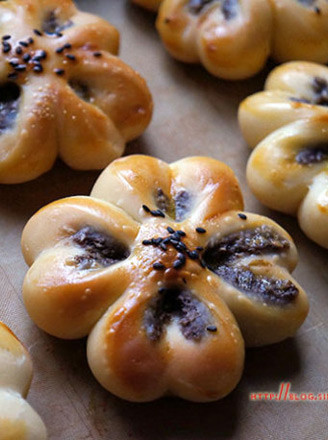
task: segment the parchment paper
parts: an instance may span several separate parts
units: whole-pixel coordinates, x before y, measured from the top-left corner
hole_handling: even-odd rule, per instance
[[[236,117],[239,102],[248,95],[262,88],[267,71],[250,81],[230,83],[213,78],[200,67],[180,64],[172,59],[165,53],[154,29],[153,16],[123,0],[82,0],[77,2],[82,9],[99,14],[109,20],[121,30],[122,58],[142,73],[147,80],[154,96],[155,110],[153,121],[145,135],[127,148],[126,153],[139,153],[150,154],[171,162],[187,155],[208,155],[224,161],[234,169],[240,180],[248,210],[270,216],[288,230],[295,239],[300,255],[300,263],[296,271],[296,277],[310,296],[311,310],[308,319],[295,338],[270,347],[248,350],[243,378],[237,389],[230,396],[219,402],[208,404],[194,404],[176,399],[166,399],[146,404],[134,404],[121,401],[102,389],[93,377],[86,362],[85,341],[62,341],[49,336],[36,328],[25,311],[21,297],[21,288],[26,268],[20,250],[20,235],[25,224],[35,211],[51,201],[71,195],[88,194],[98,174],[94,172],[75,172],[60,163],[48,174],[28,184],[0,187],[0,318],[12,327],[29,349],[34,361],[35,373],[29,400],[47,424],[51,440],[78,440],[91,439],[178,440],[223,439],[282,440],[328,439],[327,402],[249,402],[249,393],[257,391],[277,391],[281,381],[290,382],[294,392],[313,392],[328,391],[328,342],[327,323],[328,301],[328,253],[309,241],[299,229],[295,220],[264,208],[252,196],[245,182],[245,166],[249,152],[239,133]]]

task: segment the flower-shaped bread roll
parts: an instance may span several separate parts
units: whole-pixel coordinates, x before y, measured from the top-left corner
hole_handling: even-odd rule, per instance
[[[90,14],[79,12],[71,0],[11,0],[0,3],[0,183],[18,183],[33,179],[50,169],[58,155],[70,166],[77,169],[102,169],[122,154],[126,142],[142,134],[150,120],[152,109],[152,99],[145,82],[139,75],[114,55],[118,52],[119,36],[118,31],[106,21]]]
[[[149,401],[166,394],[172,394],[195,401],[209,401],[223,397],[235,387],[241,376],[244,357],[244,337],[248,345],[261,345],[280,341],[294,334],[307,315],[308,305],[305,293],[290,274],[297,262],[297,252],[289,235],[271,220],[257,215],[243,213],[243,200],[238,183],[231,169],[219,161],[201,157],[187,158],[169,165],[159,160],[145,156],[132,156],[114,161],[101,175],[89,197],[72,197],[53,203],[38,212],[28,223],[23,233],[22,246],[25,258],[30,267],[24,282],[24,301],[30,315],[37,325],[52,335],[64,338],[78,338],[89,334],[88,347],[88,361],[96,377],[104,387],[120,397],[135,401]]]
[[[11,331],[0,321],[0,440],[45,440],[47,437],[46,429],[41,419],[37,414],[30,406],[25,399],[31,383],[33,368],[31,360],[27,351]]]
[[[177,59],[185,62],[202,63],[209,72],[217,76],[228,79],[241,79],[249,77],[261,70],[270,54],[277,62],[283,62],[291,60],[305,60],[323,63],[328,63],[328,4],[326,0],[199,0],[165,0],[155,2],[151,0],[134,0],[137,4],[153,9],[161,2],[157,23],[157,28],[168,51]]]
[[[288,214],[297,215],[300,226],[307,236],[323,247],[328,248],[328,79],[328,68],[311,63],[291,62],[276,68],[268,77],[264,91],[247,98],[241,105],[239,111],[239,121],[242,132],[250,147],[256,147],[249,160],[247,170],[248,182],[253,192],[264,205]]]

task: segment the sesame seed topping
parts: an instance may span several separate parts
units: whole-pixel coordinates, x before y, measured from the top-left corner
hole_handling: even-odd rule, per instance
[[[20,64],[16,66],[15,65],[14,69],[19,72],[25,71],[26,69],[26,65],[24,64]]]
[[[72,44],[68,43],[64,44],[63,48],[64,46],[64,49],[71,49],[72,48]]]
[[[63,36],[63,33],[59,32],[58,33],[57,31],[56,36],[60,38],[61,37]]]
[[[40,61],[46,59],[47,55],[46,51],[42,50],[37,50],[35,53],[35,54],[32,59],[32,61]]]
[[[217,332],[217,327],[214,325],[210,325],[208,326],[207,326],[206,330],[210,332]]]
[[[10,52],[11,48],[11,45],[8,43],[4,41],[2,44],[3,45],[2,49],[3,53],[7,53]]]
[[[65,70],[60,68],[56,68],[55,70],[54,68],[54,73],[59,76],[61,76],[65,74]]]
[[[64,55],[70,60],[75,61],[76,60],[76,56],[72,54],[68,54]]]
[[[185,265],[185,261],[181,260],[175,260],[173,264],[173,268],[175,269],[179,269],[181,268]]]
[[[206,233],[206,230],[205,229],[201,227],[197,227],[196,230],[197,233],[202,234]]]
[[[20,62],[18,58],[14,58],[10,60],[9,59],[9,64],[13,67],[17,66],[17,64],[18,66]]]
[[[9,35],[4,35],[2,38],[3,42],[4,41],[11,39],[11,36]]]
[[[22,55],[23,51],[22,47],[18,46],[15,50],[16,54],[20,55],[21,53]]]
[[[36,64],[35,66],[34,64],[33,70],[34,72],[39,73],[43,72],[43,68],[41,64]]]
[[[196,247],[196,250],[201,252],[202,251],[205,249],[201,246],[197,246],[199,247]]]
[[[160,262],[156,262],[153,264],[153,268],[156,270],[164,270],[165,268],[164,264],[163,264]]]
[[[185,262],[186,262],[186,256],[184,254],[180,253],[178,253],[177,259],[182,261]]]
[[[186,235],[186,233],[184,231],[180,230],[176,231],[176,233],[181,237],[185,237]]]
[[[242,213],[238,213],[238,217],[243,220],[247,220],[247,216],[246,215]]]
[[[42,32],[37,29],[34,29],[33,31],[35,35],[40,36],[44,35],[42,33]]]
[[[29,53],[25,53],[22,58],[23,60],[23,61],[27,62],[31,59],[31,55]]]
[[[25,47],[25,48],[28,47],[28,43],[24,41],[19,41],[19,45]]]
[[[145,212],[150,213],[151,212],[150,208],[146,205],[142,205],[142,207]]]
[[[94,52],[93,55],[95,57],[101,57],[102,55],[102,53],[98,51],[96,52]]]
[[[152,244],[152,241],[147,239],[145,240],[143,240],[142,244],[147,246]]]
[[[168,226],[170,227],[167,227],[167,231],[171,234],[174,234],[175,232],[175,231],[172,227]]]
[[[34,43],[34,39],[30,37],[27,41],[28,41],[28,44],[33,44]]]
[[[160,217],[165,218],[165,214],[159,209],[157,210],[152,210],[151,209],[150,214],[155,217]]]
[[[187,253],[190,259],[195,260],[199,258],[199,256],[198,252],[194,250],[195,251],[187,251]]]

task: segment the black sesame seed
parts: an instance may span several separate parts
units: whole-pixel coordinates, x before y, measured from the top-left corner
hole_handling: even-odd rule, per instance
[[[175,262],[174,260],[173,267],[174,269],[178,269],[182,268],[185,264],[185,261],[180,260],[176,260]]]
[[[197,251],[187,251],[187,253],[190,259],[195,260],[199,258],[199,255]]]
[[[168,237],[164,239],[162,243],[165,244],[167,244],[171,242],[171,237]]]
[[[206,330],[210,332],[217,332],[217,327],[214,325],[210,325],[208,326],[207,326]]]
[[[34,29],[33,31],[35,35],[40,36],[44,35],[42,33],[42,32],[37,29]]]
[[[247,220],[247,216],[246,215],[242,213],[238,213],[239,218],[243,220]]]
[[[36,64],[35,66],[34,64],[33,70],[34,72],[39,73],[43,72],[43,68],[41,64]]]
[[[314,10],[319,16],[321,13],[321,9],[320,8],[316,6],[314,9]]]
[[[3,46],[2,49],[3,53],[7,53],[10,52],[11,48],[11,45],[9,43],[5,42],[3,42]]]
[[[23,51],[22,47],[18,46],[15,50],[16,54],[20,55],[21,53],[22,55]]]
[[[19,65],[20,61],[18,60],[20,59],[14,58],[10,60],[9,63],[12,67],[17,67],[15,66]]]
[[[101,57],[102,55],[102,53],[98,51],[99,52],[94,52],[93,55],[95,57]]]
[[[71,49],[72,48],[72,44],[69,43],[65,43],[67,44],[64,44],[63,48],[66,49]]]
[[[181,230],[179,230],[175,232],[180,236],[183,237],[187,236],[185,235],[187,234],[183,231]]]
[[[13,73],[9,73],[7,77],[9,79],[17,79],[18,75],[16,72],[11,72]]]
[[[196,247],[196,250],[201,252],[202,251],[205,249],[201,246],[197,246],[199,247]]]
[[[167,227],[167,231],[171,234],[174,234],[175,232],[175,231],[172,227],[168,226],[170,227]]]
[[[26,69],[26,65],[24,64],[20,64],[16,66],[15,65],[14,69],[19,72],[25,71]]]
[[[56,68],[55,70],[54,68],[54,73],[59,76],[61,76],[65,74],[65,70],[64,69]]]
[[[200,260],[200,265],[204,268],[206,268],[206,266],[203,260]]]
[[[28,43],[24,41],[19,41],[19,45],[25,47],[25,48],[28,47]]]
[[[75,55],[71,54],[67,54],[64,56],[70,60],[75,61],[76,59]]]
[[[184,254],[180,253],[178,253],[177,259],[182,261],[186,262],[186,258]]]
[[[11,36],[9,35],[4,35],[2,38],[3,42],[4,41],[11,39]]]
[[[154,210],[150,211],[151,215],[155,217],[160,217],[164,218],[165,216],[165,215],[162,211],[158,209],[159,210]]]
[[[142,244],[147,246],[152,244],[152,241],[147,239],[145,240],[143,240]]]
[[[146,205],[142,205],[142,209],[143,208],[145,212],[150,213],[151,212],[150,208]]]
[[[152,242],[155,246],[156,245],[162,244],[160,243],[164,240],[163,239],[159,237],[160,238],[154,238],[153,237]]]
[[[179,234],[176,232],[174,232],[173,236],[172,234],[172,239],[177,240],[179,242],[181,241],[181,237],[180,234]]]
[[[27,62],[31,59],[31,55],[27,53],[25,53],[22,58],[23,60],[23,61]]]
[[[64,35],[60,32],[58,32],[57,31],[56,36],[60,38],[61,37]]]
[[[57,54],[61,54],[65,49],[65,48],[66,47],[62,46],[58,48],[57,47],[56,52]]]
[[[161,262],[157,262],[153,264],[153,268],[156,270],[164,270],[165,268],[164,264],[161,263]]]
[[[34,43],[34,39],[30,37],[27,41],[28,41],[28,44],[33,44]]]
[[[202,234],[206,233],[206,230],[205,229],[201,227],[197,227],[196,230],[197,233]]]
[[[162,242],[160,245],[161,249],[165,251],[167,251],[167,245],[166,244]]]
[[[32,59],[34,61],[39,61],[43,60],[47,57],[47,53],[43,50],[37,50],[35,53],[35,54]]]

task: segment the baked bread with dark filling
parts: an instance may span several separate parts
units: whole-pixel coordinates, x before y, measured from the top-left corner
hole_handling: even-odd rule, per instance
[[[37,325],[54,336],[70,339],[88,336],[88,358],[91,369],[101,384],[113,393],[125,399],[135,401],[149,401],[167,394],[173,394],[189,400],[203,402],[222,398],[236,386],[242,373],[244,357],[244,340],[249,347],[274,343],[293,335],[305,319],[308,309],[306,294],[290,274],[297,262],[297,252],[290,236],[274,222],[264,217],[244,212],[241,192],[236,178],[230,168],[215,159],[199,157],[187,158],[169,165],[155,158],[137,155],[116,160],[104,171],[95,185],[90,197],[72,197],[55,202],[39,211],[26,225],[22,239],[22,248],[27,263],[31,266],[24,281],[23,296],[28,313]]]
[[[0,183],[18,183],[33,179],[50,169],[58,156],[72,168],[84,170],[91,169],[102,169],[123,153],[126,142],[140,135],[148,125],[152,112],[152,100],[145,81],[131,68],[114,55],[118,53],[119,39],[118,31],[107,22],[96,16],[78,11],[71,0],[9,0],[0,3],[0,159]]]
[[[46,440],[47,436],[46,429],[40,417],[31,407],[25,399],[31,384],[33,368],[29,354],[17,338],[6,325],[0,322],[0,436],[1,440]]]
[[[261,70],[270,56],[276,61],[304,60],[324,63],[328,63],[328,4],[326,0],[215,0],[164,0],[160,1],[134,0],[138,4],[153,9],[160,3],[157,27],[166,49],[178,60],[191,63],[202,63],[209,72],[219,77],[235,80],[250,77]]]
[[[251,190],[262,203],[271,208],[298,217],[300,226],[308,237],[323,247],[328,248],[328,68],[317,64],[304,62],[292,62],[273,69],[266,82],[265,90],[249,97],[241,103],[239,110],[239,121],[242,132],[246,141],[254,150],[248,162],[247,177]]]

